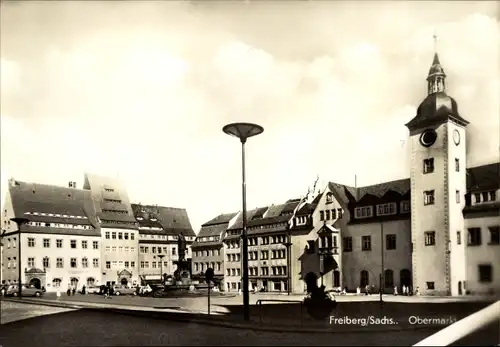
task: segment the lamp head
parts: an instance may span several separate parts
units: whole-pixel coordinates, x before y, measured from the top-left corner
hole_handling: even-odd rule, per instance
[[[19,227],[24,224],[30,221],[26,218],[22,217],[13,217],[15,218],[11,218],[10,220],[16,223],[18,226]]]
[[[250,123],[231,123],[223,127],[223,132],[229,135],[239,138],[242,143],[245,143],[248,138],[254,136],[261,134],[264,130],[262,126],[256,124]]]

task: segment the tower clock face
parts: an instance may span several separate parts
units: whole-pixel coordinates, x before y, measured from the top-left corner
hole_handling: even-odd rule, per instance
[[[457,147],[460,143],[460,135],[459,131],[455,129],[453,133],[453,140],[456,146],[457,144]]]
[[[431,129],[424,131],[420,137],[420,142],[424,147],[428,147],[432,146],[435,142],[437,138],[437,134],[435,130]]]

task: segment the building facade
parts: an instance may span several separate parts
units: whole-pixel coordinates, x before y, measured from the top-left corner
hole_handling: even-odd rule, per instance
[[[225,266],[224,262],[225,254],[225,249],[222,240],[223,240],[227,229],[232,227],[236,221],[240,212],[236,213],[222,214],[207,222],[202,225],[194,243],[192,244],[193,264],[193,278],[201,281],[205,281],[205,273],[208,268],[214,269],[214,283],[219,289],[223,291],[228,289],[224,281],[225,277]]]
[[[423,295],[455,295],[499,293],[500,287],[500,163],[467,168],[467,121],[459,114],[457,102],[446,93],[446,76],[436,53],[427,77],[428,94],[417,110],[416,116],[406,124],[411,144],[410,178],[361,187],[356,187],[330,182],[315,198],[296,200],[294,209],[289,200],[287,204],[248,211],[249,271],[251,286],[268,290],[287,291],[289,283],[292,292],[303,293],[310,282],[330,288],[346,288],[350,291],[369,286],[375,291],[393,292],[395,286],[401,292],[403,285]],[[223,241],[225,250],[225,281],[227,290],[241,289],[241,216],[232,227],[228,227]],[[294,210],[291,215],[279,212],[280,208],[287,211]]]
[[[154,244],[164,256],[163,260],[167,273],[173,272],[176,257],[177,237],[182,233],[185,237],[188,245],[194,241],[195,235],[185,209],[154,206],[158,213],[158,226],[145,225],[144,217],[141,213],[144,209],[130,203],[125,188],[115,179],[86,174],[83,189],[76,189],[76,182],[70,182],[68,187],[47,185],[10,180],[1,217],[3,239],[2,264],[2,283],[12,284],[19,282],[19,265],[22,269],[21,278],[22,283],[43,287],[48,291],[66,290],[69,285],[80,289],[83,285],[119,284],[130,286],[138,284],[143,279],[140,267],[141,262],[147,261],[152,263],[153,259],[142,259],[139,250],[147,237],[146,245],[150,248]],[[26,218],[28,223],[21,225],[20,234],[16,224],[10,219],[16,217]],[[21,256],[19,256],[19,239],[21,243]],[[187,257],[192,255],[188,248]]]
[[[191,246],[195,238],[195,234],[190,223],[186,209],[172,208],[154,205],[148,205],[132,204],[134,215],[138,223],[139,233],[139,275],[142,281],[153,280],[160,280],[162,275],[173,276],[177,268],[176,263],[179,257],[177,246],[180,233],[184,235],[187,247],[185,256],[187,261],[190,262],[192,258]]]

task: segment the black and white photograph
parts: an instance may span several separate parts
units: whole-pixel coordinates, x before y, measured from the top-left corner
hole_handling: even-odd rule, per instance
[[[0,213],[0,347],[56,346],[500,346],[500,1],[279,0],[123,0],[53,1],[5,0],[0,3]]]

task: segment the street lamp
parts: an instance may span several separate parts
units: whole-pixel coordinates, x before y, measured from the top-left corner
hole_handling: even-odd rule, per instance
[[[384,235],[383,222],[381,222],[380,225],[381,248],[381,264],[380,283],[380,303],[384,302],[383,301],[383,287],[385,287],[384,278]]]
[[[16,223],[17,225],[19,242],[18,243],[18,260],[19,258],[18,267],[18,297],[22,297],[22,261],[21,254],[22,256],[21,250],[22,246],[21,233],[21,226],[29,221],[28,219],[21,217],[15,217],[10,219],[12,221]]]
[[[163,285],[164,285],[163,276],[163,261],[162,259],[166,256],[162,254],[156,256],[159,258],[160,258],[160,264],[161,262],[160,266],[161,270],[160,275],[160,280]]]
[[[292,278],[291,277],[292,272],[291,266],[292,268],[291,249],[292,244],[291,233],[291,229],[290,224],[287,224],[287,240],[284,244],[287,248],[287,295],[291,295],[291,282]]]
[[[250,320],[249,293],[249,280],[248,257],[247,217],[246,204],[246,189],[245,166],[245,144],[247,139],[260,134],[264,131],[263,127],[255,124],[247,123],[233,123],[224,126],[222,130],[227,134],[239,138],[242,145],[242,210],[243,226],[242,239],[243,243],[242,247],[243,275],[243,293],[244,315],[244,320]]]

